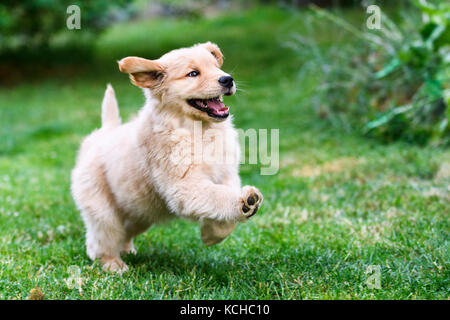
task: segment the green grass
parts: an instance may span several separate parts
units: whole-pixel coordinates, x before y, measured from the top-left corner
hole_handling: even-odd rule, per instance
[[[96,65],[79,75],[37,79],[0,90],[0,299],[26,299],[33,287],[40,287],[47,299],[449,299],[449,209],[448,150],[419,147],[400,143],[388,145],[330,128],[316,117],[306,102],[314,93],[314,75],[299,77],[298,72],[302,64],[284,44],[291,32],[305,32],[301,16],[277,9],[267,8],[205,20],[154,20],[117,26],[98,39]],[[99,265],[90,261],[85,252],[83,223],[70,195],[70,173],[81,138],[100,125],[100,101],[108,81],[115,87],[123,118],[128,119],[143,103],[142,95],[117,68],[115,60],[127,55],[141,55],[152,59],[170,49],[207,40],[218,42],[226,57],[224,69],[232,72],[244,90],[228,99],[238,128],[280,128],[280,170],[276,176],[260,176],[258,166],[243,165],[241,172],[243,183],[257,185],[265,196],[265,202],[259,213],[250,222],[240,225],[223,244],[207,248],[201,243],[199,225],[181,220],[154,227],[134,240],[138,255],[123,257],[131,271],[121,276],[102,272]],[[368,267],[374,265],[381,268],[381,289],[371,288],[366,284]],[[72,265],[81,269],[82,290],[67,287]],[[358,24],[364,13],[346,12]],[[321,34],[325,45],[334,39],[331,35]]]

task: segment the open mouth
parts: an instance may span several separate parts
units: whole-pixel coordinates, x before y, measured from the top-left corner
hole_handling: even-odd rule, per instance
[[[229,107],[222,102],[219,97],[214,98],[206,99],[191,99],[187,100],[188,104],[195,108],[208,114],[210,117],[218,119],[226,119],[229,115]]]

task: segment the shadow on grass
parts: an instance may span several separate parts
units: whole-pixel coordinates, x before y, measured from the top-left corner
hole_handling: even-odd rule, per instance
[[[276,286],[280,285],[278,276],[280,272],[285,272],[290,280],[290,271],[294,265],[297,273],[307,272],[302,266],[314,265],[317,258],[317,253],[304,255],[295,248],[284,250],[282,254],[275,248],[268,249],[266,253],[251,250],[242,252],[240,248],[208,248],[199,246],[193,249],[189,244],[175,247],[154,243],[154,247],[139,251],[136,255],[124,255],[124,260],[135,274],[142,275],[149,273],[156,275],[171,274],[178,278],[187,279],[197,278],[221,286],[228,287],[232,284],[236,286],[251,286],[257,283],[266,283],[273,282]]]
[[[220,258],[212,261],[206,259],[205,255],[200,253],[180,248],[172,250],[165,250],[161,248],[155,248],[137,254],[136,256],[132,255],[128,255],[124,257],[128,265],[140,273],[150,272],[154,274],[160,274],[169,272],[179,276],[186,276],[194,272],[198,274],[210,277],[213,276],[215,281],[223,285],[227,285],[230,280],[229,273],[234,274],[238,271],[246,268],[245,264],[248,263],[248,259],[232,261],[227,258],[223,260]],[[252,261],[252,264],[260,264],[256,261]]]

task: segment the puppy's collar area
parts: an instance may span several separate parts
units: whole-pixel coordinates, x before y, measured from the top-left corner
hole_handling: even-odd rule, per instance
[[[204,99],[187,99],[187,103],[198,110],[207,113],[211,117],[217,119],[226,119],[229,115],[229,107],[224,104],[220,99],[220,97],[214,97],[216,98]]]

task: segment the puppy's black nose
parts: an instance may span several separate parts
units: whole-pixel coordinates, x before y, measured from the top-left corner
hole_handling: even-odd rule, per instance
[[[230,76],[223,76],[218,79],[220,80],[218,80],[221,85],[227,88],[231,88],[233,85],[233,81],[234,79]]]

